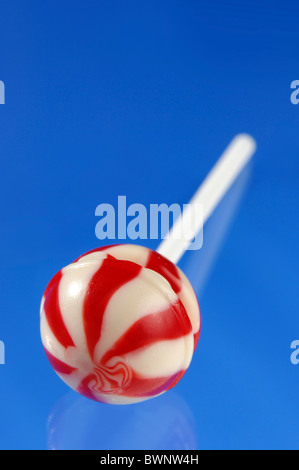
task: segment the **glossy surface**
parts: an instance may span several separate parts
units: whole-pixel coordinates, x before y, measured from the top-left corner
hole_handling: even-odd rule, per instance
[[[56,274],[47,287],[41,303],[41,335],[46,354],[52,366],[59,376],[72,388],[83,395],[94,400],[114,404],[127,404],[145,400],[165,392],[177,384],[189,366],[200,332],[200,313],[196,296],[189,282],[180,269],[159,254],[144,247],[126,244],[101,248],[85,254]]]

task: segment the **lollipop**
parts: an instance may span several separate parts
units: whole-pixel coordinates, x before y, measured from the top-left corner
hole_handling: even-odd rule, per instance
[[[199,222],[185,237],[178,237],[197,204],[203,204],[203,223],[207,220],[213,210],[254,152],[255,146],[253,139],[244,134],[235,138],[190,202],[189,209],[175,223],[169,235],[162,243],[156,252],[145,247],[125,244],[98,248],[83,255],[57,273],[47,286],[41,304],[41,337],[46,354],[54,370],[70,387],[87,397],[100,402],[115,404],[135,403],[158,395],[173,387],[182,377],[188,368],[200,334],[200,311],[196,296],[190,282],[176,264],[199,229]]]

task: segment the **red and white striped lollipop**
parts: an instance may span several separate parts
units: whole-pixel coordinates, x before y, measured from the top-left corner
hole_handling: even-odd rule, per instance
[[[188,368],[198,339],[200,326],[199,309],[196,296],[186,276],[172,263],[157,253],[144,247],[132,245],[117,245],[88,253],[60,271],[52,280],[46,290],[42,308],[41,329],[45,350],[52,367],[68,385],[88,397],[102,402],[113,403],[131,403],[155,396],[175,385]]]
[[[199,228],[194,226],[193,233],[188,234],[188,240],[171,236],[161,244],[157,252],[144,247],[126,244],[104,247],[88,252],[57,273],[47,286],[41,304],[41,336],[46,355],[57,374],[72,388],[87,397],[103,403],[120,404],[136,403],[158,395],[173,387],[183,376],[190,364],[200,334],[200,310],[194,290],[185,275],[174,263],[178,261]],[[228,188],[254,152],[255,146],[253,139],[243,135],[236,137],[191,201],[191,208],[201,203],[204,209],[203,222],[207,219]],[[185,211],[172,229],[173,233],[181,232],[191,214]]]

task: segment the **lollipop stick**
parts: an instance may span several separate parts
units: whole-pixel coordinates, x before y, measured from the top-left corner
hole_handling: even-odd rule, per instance
[[[168,234],[158,247],[157,252],[169,259],[174,263],[178,263],[180,259],[188,248],[191,242],[200,231],[214,210],[255,152],[256,148],[255,140],[250,136],[246,134],[238,134],[231,142],[192,198],[180,217],[175,222]],[[202,208],[202,216],[198,217],[198,208]]]

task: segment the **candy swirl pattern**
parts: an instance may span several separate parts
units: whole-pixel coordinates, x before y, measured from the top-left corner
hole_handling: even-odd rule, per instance
[[[53,368],[65,383],[78,392],[87,397],[100,402],[115,404],[127,404],[145,400],[158,395],[173,387],[182,377],[188,368],[200,334],[200,312],[196,296],[190,283],[181,270],[172,263],[154,251],[144,247],[124,244],[100,248],[87,253],[57,273],[48,284],[41,302],[41,338],[47,356]]]

